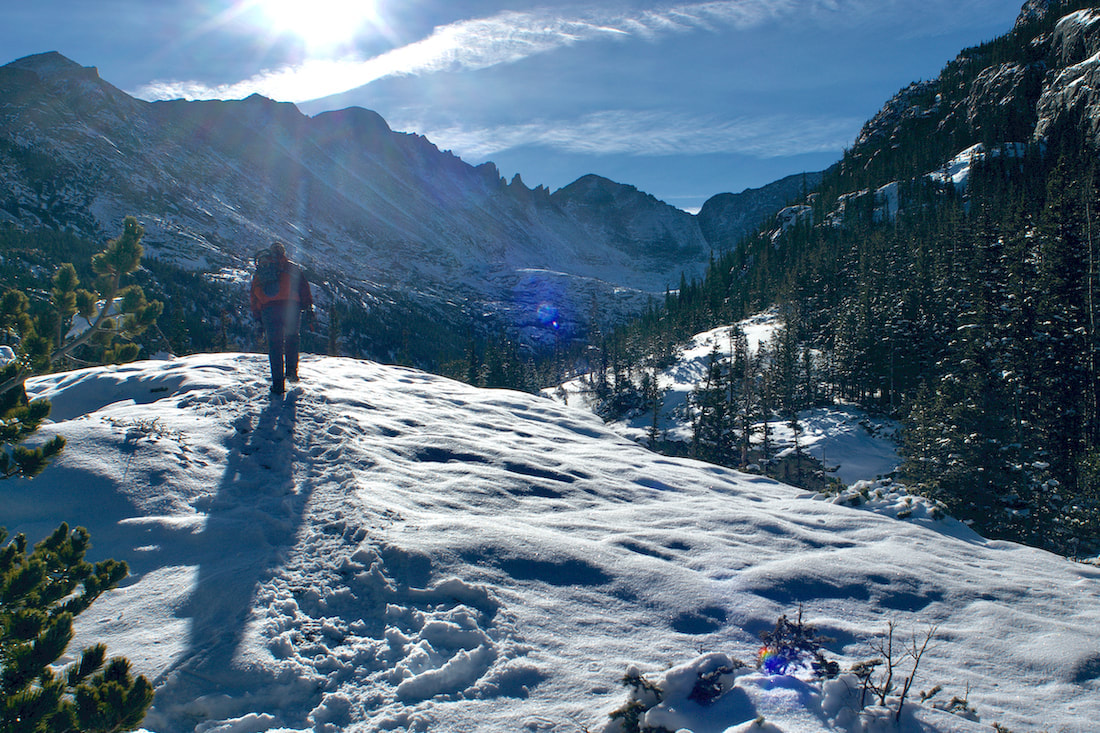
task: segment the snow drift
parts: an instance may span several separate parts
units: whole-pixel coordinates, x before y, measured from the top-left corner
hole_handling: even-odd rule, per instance
[[[145,726],[156,733],[299,730],[577,731],[602,729],[626,695],[618,681],[632,664],[651,677],[676,680],[719,654],[752,660],[761,633],[801,606],[843,667],[871,656],[870,645],[892,620],[906,636],[938,624],[937,640],[921,665],[920,690],[943,684],[946,696],[965,694],[984,724],[915,704],[903,730],[987,730],[993,722],[1024,729],[1087,730],[1100,715],[1100,569],[1011,543],[986,541],[958,523],[913,511],[905,521],[812,498],[788,486],[701,463],[661,457],[613,433],[591,414],[523,393],[478,389],[420,372],[348,359],[305,357],[302,387],[273,402],[267,395],[265,357],[226,353],[92,369],[34,379],[27,390],[53,401],[53,422],[40,432],[69,439],[64,455],[37,480],[0,483],[0,523],[38,540],[64,519],[92,531],[93,556],[127,560],[132,577],[80,617],[74,649],[100,639],[156,683],[157,698]],[[749,730],[761,714],[772,731],[849,730],[856,718],[827,704],[810,681],[746,671],[715,705],[660,712],[689,731]]]

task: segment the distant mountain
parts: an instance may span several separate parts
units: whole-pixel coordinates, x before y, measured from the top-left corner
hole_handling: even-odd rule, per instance
[[[418,135],[393,132],[376,112],[353,108],[306,117],[293,105],[255,96],[236,101],[140,101],[56,52],[22,58],[0,69],[0,219],[25,228],[62,228],[99,241],[115,235],[124,216],[134,214],[145,227],[148,257],[235,279],[257,249],[283,239],[335,297],[376,304],[404,298],[432,308],[488,314],[489,322],[536,337],[552,328],[540,314],[553,310],[552,332],[582,333],[592,312],[612,321],[629,315],[679,281],[681,273],[700,275],[712,248],[694,217],[630,187],[589,175],[554,194],[542,187],[528,189],[518,175],[507,183],[491,163],[473,167]]]
[[[731,249],[744,237],[752,232],[787,204],[815,189],[822,182],[823,172],[809,172],[790,176],[757,189],[748,189],[738,194],[724,193],[714,196],[706,201],[697,216],[700,229],[712,248],[719,251]]]
[[[697,235],[698,226],[686,227],[682,224],[687,214],[631,186],[617,183],[595,175],[587,175],[552,194],[550,200],[580,225],[593,241],[605,242],[636,259],[639,264],[659,272],[673,272],[679,263],[704,261],[709,251],[707,240]]]

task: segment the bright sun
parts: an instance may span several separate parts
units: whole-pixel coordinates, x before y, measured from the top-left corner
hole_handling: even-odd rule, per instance
[[[260,0],[259,5],[272,30],[279,33],[291,33],[300,37],[305,44],[312,48],[331,47],[349,41],[362,26],[376,18],[376,4],[374,0]]]

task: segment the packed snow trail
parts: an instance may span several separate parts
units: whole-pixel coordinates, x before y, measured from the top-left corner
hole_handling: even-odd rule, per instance
[[[85,370],[32,380],[29,390],[54,402],[53,420],[41,437],[61,432],[70,441],[63,455],[38,480],[0,483],[1,524],[41,538],[62,519],[91,529],[95,556],[130,562],[132,577],[80,617],[74,649],[100,639],[157,683],[157,698],[145,726],[156,733],[333,730],[599,731],[626,696],[618,681],[631,664],[654,676],[712,650],[751,660],[761,632],[802,606],[844,666],[871,656],[870,645],[890,620],[906,635],[939,623],[939,644],[922,663],[922,690],[942,683],[947,697],[967,691],[985,726],[926,707],[916,707],[912,725],[931,731],[987,730],[994,721],[1014,729],[1087,730],[1100,713],[1100,569],[1006,542],[987,542],[956,522],[934,520],[915,502],[907,522],[822,501],[775,482],[696,462],[658,456],[611,432],[595,416],[532,395],[475,388],[412,370],[347,359],[308,357],[302,361],[303,384],[280,400],[268,398],[264,356],[221,354]],[[803,685],[755,674],[738,687],[737,702],[699,712],[687,729],[725,731],[764,715],[782,731],[838,730],[835,717]]]
[[[279,679],[266,669],[235,664],[257,593],[287,561],[298,538],[315,536],[316,507],[333,501],[328,483],[338,479],[339,467],[320,472],[313,468],[331,465],[311,461],[311,447],[323,444],[301,389],[291,391],[281,399],[268,399],[266,384],[259,380],[218,403],[218,410],[230,419],[234,432],[228,436],[224,473],[215,493],[192,505],[206,516],[203,529],[194,536],[195,545],[215,551],[198,564],[198,574],[184,613],[192,619],[187,652],[158,678],[158,698],[155,716],[201,722],[211,713],[202,692],[213,688],[225,696],[237,691],[280,687]],[[230,552],[228,548],[246,548],[247,552]]]

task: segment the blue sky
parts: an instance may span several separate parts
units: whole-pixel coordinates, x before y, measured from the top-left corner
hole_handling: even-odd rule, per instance
[[[97,66],[103,79],[140,98],[241,98],[254,92],[296,104],[308,114],[355,105],[378,111],[396,130],[417,132],[475,165],[491,159],[509,179],[518,172],[526,184],[559,188],[590,172],[637,187],[683,209],[694,210],[713,194],[760,186],[789,174],[828,167],[890,96],[911,81],[932,78],[959,51],[1010,30],[1023,0],[597,0],[583,1],[325,0],[39,0],[25,3],[5,2],[0,14],[0,64],[33,53],[55,50],[86,66]]]

